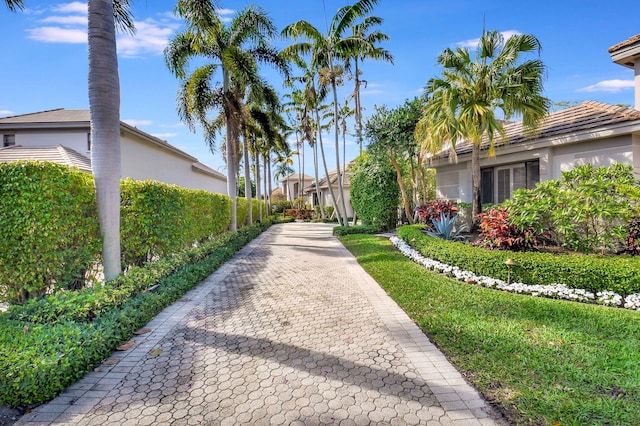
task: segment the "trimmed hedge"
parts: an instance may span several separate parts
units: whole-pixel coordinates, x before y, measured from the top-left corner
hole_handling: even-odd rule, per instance
[[[600,291],[609,290],[624,296],[640,292],[640,261],[637,257],[625,256],[608,257],[596,255],[557,254],[529,252],[511,252],[485,249],[458,242],[452,242],[430,237],[422,233],[419,226],[403,226],[397,230],[397,235],[426,257],[482,275],[504,280],[508,279],[508,269],[504,262],[509,258],[513,259],[518,265],[511,268],[511,281],[532,284],[550,284],[561,283],[571,288],[580,288],[596,293]]]
[[[158,313],[208,276],[246,244],[271,225],[271,219],[263,223],[243,228],[236,233],[224,234],[173,258],[151,262],[144,268],[136,268],[105,286],[76,292],[60,293],[19,306],[14,306],[6,313],[0,314],[0,384],[0,403],[26,406],[42,403],[51,399],[109,355],[114,348],[131,337],[132,332],[141,327]],[[159,283],[158,290],[146,293],[144,289]]]
[[[74,289],[84,285],[86,271],[97,261],[101,245],[92,176],[55,163],[28,162],[0,163],[0,284],[1,300],[13,300],[21,302],[33,297],[45,294],[49,289]]]
[[[357,225],[355,226],[348,226],[350,227],[338,226],[334,227],[333,232],[333,236],[342,236],[352,234],[372,234],[380,232],[380,227],[371,225]]]

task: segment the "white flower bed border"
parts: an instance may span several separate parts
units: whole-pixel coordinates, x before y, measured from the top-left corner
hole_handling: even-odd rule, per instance
[[[594,293],[581,289],[572,289],[561,283],[546,285],[517,283],[519,282],[508,283],[502,280],[489,277],[476,275],[472,272],[462,270],[455,266],[451,266],[423,256],[404,241],[395,235],[389,238],[395,247],[405,256],[428,269],[443,274],[461,281],[486,287],[517,293],[552,298],[594,303],[610,306],[622,307],[640,311],[640,293],[635,293],[624,298],[615,292],[609,291]]]

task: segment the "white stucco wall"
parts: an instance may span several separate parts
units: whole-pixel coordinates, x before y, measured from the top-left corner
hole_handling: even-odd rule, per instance
[[[83,155],[90,157],[90,153],[87,142],[89,133],[88,129],[70,130],[61,130],[54,131],[22,130],[10,133],[15,135],[15,141],[16,145],[20,145],[28,147],[41,147],[61,145],[70,148]]]

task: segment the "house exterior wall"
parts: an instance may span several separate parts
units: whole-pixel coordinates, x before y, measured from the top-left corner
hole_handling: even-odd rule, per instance
[[[509,146],[497,149],[495,158],[487,158],[484,152],[480,162],[481,168],[492,167],[496,168],[538,160],[539,162],[540,181],[560,178],[562,172],[570,170],[577,166],[589,163],[599,166],[609,166],[615,163],[622,163],[632,165],[640,179],[640,134],[628,134],[587,141],[577,141],[573,143],[567,143],[563,140],[538,146],[534,143]],[[457,164],[448,164],[444,159],[433,165],[436,169],[436,198],[472,203],[472,175],[470,155],[464,155]]]
[[[131,178],[137,180],[155,180],[192,189],[200,189],[223,194],[227,193],[226,181],[193,169],[192,165],[197,159],[159,146],[136,135],[128,132],[121,132],[121,178]],[[74,129],[31,129],[5,130],[0,136],[2,141],[4,134],[15,134],[15,144],[30,147],[39,147],[60,145],[70,148],[91,159],[91,153],[88,149],[88,143],[89,127]]]
[[[212,192],[227,193],[226,182],[220,179],[216,179],[203,173],[192,170],[192,165],[195,159],[190,159],[131,134],[121,133],[121,174],[123,178],[129,177],[135,180],[155,180],[180,186],[185,188],[206,190]]]

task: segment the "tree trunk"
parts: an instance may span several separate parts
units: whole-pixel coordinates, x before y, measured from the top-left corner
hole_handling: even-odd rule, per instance
[[[314,169],[315,187],[316,197],[320,211],[322,220],[326,218],[323,204],[320,197],[319,182],[318,160],[317,149],[317,144],[314,144],[312,148],[313,150]]]
[[[92,168],[96,190],[96,199],[101,233],[103,240],[102,254],[105,280],[109,281],[117,277],[121,271],[120,222],[120,180],[121,168],[120,123],[119,111],[120,105],[120,90],[116,49],[115,28],[112,0],[88,0],[88,57],[89,61],[88,86],[91,123],[91,152]]]
[[[359,73],[360,75],[358,58],[357,55],[354,59],[355,67],[355,79],[354,77],[355,85],[354,93],[355,113],[356,131],[359,148],[359,155],[362,155],[363,148],[362,129],[361,105],[360,100],[360,88],[361,82],[359,79]]]
[[[244,167],[245,189],[245,198],[247,199],[249,207],[247,224],[250,225],[253,223],[252,206],[252,200],[253,196],[252,193],[252,189],[250,177],[250,171],[248,146],[247,138],[245,134],[243,145],[243,157]]]
[[[425,204],[429,201],[428,198],[426,185],[426,181],[424,171],[422,156],[421,154],[418,154],[417,158],[417,162],[418,170],[420,178],[421,188],[422,203],[420,204]]]
[[[270,216],[272,213],[271,199],[272,189],[272,185],[273,177],[271,167],[271,156],[270,152],[267,156],[267,160],[268,174],[267,173],[268,179],[268,191],[267,195],[268,205],[267,216]]]
[[[256,190],[257,192],[256,196],[259,202],[259,220],[262,221],[263,219],[263,203],[261,191],[260,163],[259,154],[256,149],[254,156],[254,162],[256,170],[255,169],[256,185]]]
[[[265,214],[265,218],[269,216],[268,196],[267,175],[268,170],[267,159],[267,155],[263,153],[263,186],[264,194]]]
[[[398,164],[393,155],[393,153],[390,149],[389,153],[390,159],[394,168],[395,168],[397,175],[397,181],[401,192],[405,214],[410,224],[414,224],[412,213],[408,201],[407,194],[402,181],[402,177],[401,170]]]
[[[480,161],[480,143],[475,143],[474,141],[472,152],[472,185],[473,189],[472,194],[473,199],[472,203],[472,207],[474,228],[475,228],[475,216],[481,213],[482,208],[481,203],[481,199],[480,182],[481,178]]]
[[[235,156],[235,143],[234,132],[232,128],[233,119],[229,110],[228,106],[225,105],[225,117],[226,123],[225,127],[226,133],[226,146],[227,168],[227,188],[228,194],[231,199],[231,214],[230,231],[233,232],[237,231],[237,189],[236,172],[235,168],[237,162]],[[223,92],[225,97],[229,95],[230,79],[228,74],[223,68]],[[225,99],[224,103],[228,103],[229,101]]]
[[[348,227],[347,213],[342,180],[342,175],[340,165],[339,127],[338,123],[339,113],[338,105],[337,88],[335,78],[332,78],[332,86],[334,102],[334,126],[336,158],[336,166],[339,194],[340,206],[342,209],[342,218],[341,222],[342,226]]]
[[[336,198],[334,196],[333,188],[330,179],[326,162],[323,146],[323,142],[320,125],[320,121],[319,112],[317,108],[315,108],[316,119],[318,124],[318,132],[320,151],[328,187],[334,209],[337,213],[338,220],[341,225],[342,221],[341,215],[337,206]],[[316,182],[316,187],[318,187],[318,182]],[[320,204],[322,202],[319,200]]]

